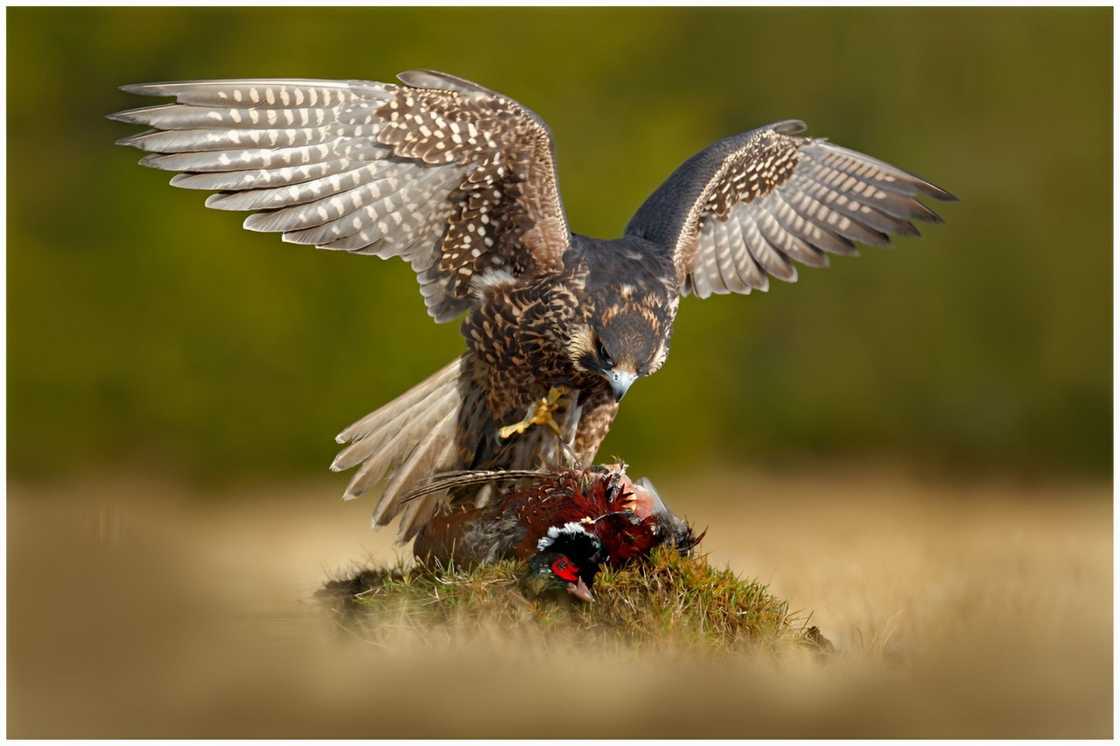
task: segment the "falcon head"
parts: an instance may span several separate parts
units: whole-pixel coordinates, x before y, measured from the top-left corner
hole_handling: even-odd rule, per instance
[[[568,350],[574,367],[580,371],[601,376],[608,383],[616,401],[620,401],[638,378],[655,373],[663,364],[668,352],[674,299],[665,305],[657,305],[651,302],[631,302],[636,290],[624,284],[619,290],[617,302],[613,302],[600,312],[592,314],[587,324],[573,336]]]

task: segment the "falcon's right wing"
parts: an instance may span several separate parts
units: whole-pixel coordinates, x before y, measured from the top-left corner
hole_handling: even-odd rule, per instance
[[[648,198],[631,220],[626,232],[661,245],[673,260],[682,294],[693,293],[704,299],[713,293],[750,293],[753,289],[768,290],[770,276],[789,282],[797,281],[796,262],[812,266],[827,266],[827,254],[855,254],[855,243],[887,244],[891,234],[919,235],[911,220],[941,222],[940,217],[920,202],[919,196],[953,202],[955,196],[919,177],[864,154],[818,139],[800,136],[805,123],[790,119],[719,141],[686,161]]]
[[[558,192],[550,131],[535,114],[508,98],[463,79],[429,70],[401,73],[402,86],[377,82],[294,79],[210,80],[130,85],[123,90],[142,95],[173,96],[178,102],[112,114],[109,118],[154,128],[118,141],[150,153],[140,164],[177,173],[171,185],[218,192],[205,202],[214,209],[254,211],[243,223],[248,230],[282,233],[284,241],[386,258],[400,256],[415,269],[429,313],[439,322],[450,320],[471,305],[471,278],[500,270],[518,277],[559,269],[571,238]]]

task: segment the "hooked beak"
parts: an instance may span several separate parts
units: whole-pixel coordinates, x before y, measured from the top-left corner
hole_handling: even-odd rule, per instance
[[[593,597],[589,588],[584,582],[582,578],[578,578],[576,583],[566,585],[567,592],[583,602],[593,602]]]
[[[629,388],[638,377],[635,372],[623,369],[615,369],[608,370],[604,375],[611,387],[616,402],[620,402],[627,392]]]

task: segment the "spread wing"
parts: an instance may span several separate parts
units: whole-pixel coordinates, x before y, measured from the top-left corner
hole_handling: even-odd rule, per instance
[[[855,243],[888,244],[891,234],[920,235],[911,220],[941,222],[941,218],[917,199],[922,196],[953,202],[956,197],[921,178],[866,155],[817,139],[800,136],[806,125],[792,119],[722,140],[687,161],[642,205],[627,227],[627,233],[655,242],[671,253],[682,294],[694,293],[702,299],[714,293],[750,293],[753,289],[768,290],[769,276],[793,283],[797,278],[796,262],[815,267],[827,266],[827,254],[855,255]]]
[[[111,115],[114,120],[147,125],[153,129],[118,141],[150,153],[140,164],[178,173],[169,183],[177,187],[215,191],[205,205],[217,209],[255,212],[243,222],[249,230],[281,233],[284,241],[408,261],[417,274],[428,311],[438,321],[448,321],[470,306],[472,277],[501,270],[518,277],[559,269],[570,237],[555,175],[552,136],[537,115],[506,97],[459,78],[432,71],[409,71],[398,76],[403,85],[374,82],[289,79],[195,81],[130,85],[123,90],[143,95],[173,96],[177,103],[130,110]]]

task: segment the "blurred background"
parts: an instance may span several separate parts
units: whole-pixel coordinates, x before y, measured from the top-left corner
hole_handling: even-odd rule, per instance
[[[121,83],[174,79],[269,76],[385,79],[412,67],[442,68],[504,92],[536,110],[554,130],[562,195],[575,231],[617,237],[636,207],[684,159],[718,138],[785,117],[804,118],[814,133],[913,170],[961,196],[961,204],[938,206],[948,224],[923,227],[924,240],[900,240],[896,251],[872,250],[759,296],[684,301],[668,366],[635,390],[603,450],[624,455],[638,468],[793,458],[898,460],[977,470],[1008,469],[1107,476],[1111,462],[1111,31],[1106,10],[517,9],[13,9],[9,14],[9,369],[10,473],[17,477],[56,477],[85,470],[137,466],[219,478],[319,473],[334,456],[334,433],[443,365],[463,348],[456,323],[435,327],[425,315],[413,275],[403,263],[314,252],[240,230],[240,216],[201,209],[202,194],[166,187],[167,175],[134,166],[139,154],[110,144],[135,129],[102,119],[109,112],[153,102],[116,91]],[[666,438],[665,422],[688,425]]]
[[[761,295],[683,301],[667,367],[634,388],[600,455],[625,457],[634,472],[674,486],[670,501],[710,529],[712,558],[771,581],[851,650],[904,609],[943,613],[951,604],[919,580],[943,570],[965,516],[985,516],[967,567],[1016,567],[1023,594],[965,626],[999,624],[1047,594],[1029,568],[1075,566],[1080,590],[1049,622],[1084,626],[1094,660],[1110,659],[1112,425],[1112,9],[1062,9],[122,8],[13,8],[7,10],[8,246],[9,711],[11,735],[185,735],[171,714],[119,715],[87,693],[124,665],[116,653],[89,654],[109,628],[129,647],[141,619],[158,641],[133,667],[196,693],[213,671],[177,674],[183,658],[164,654],[204,627],[183,623],[184,609],[219,609],[260,633],[243,615],[266,608],[269,630],[331,570],[366,554],[391,557],[388,538],[366,529],[366,505],[336,505],[346,478],[326,475],[337,431],[446,364],[463,347],[456,323],[435,327],[426,316],[412,273],[403,263],[318,252],[240,230],[240,216],[202,209],[202,194],[169,188],[166,174],[136,167],[139,152],[111,146],[134,129],[103,119],[108,112],[153,103],[116,90],[124,82],[225,77],[391,78],[400,70],[428,66],[478,81],[534,108],[554,130],[562,195],[574,231],[616,237],[639,204],[681,161],[718,138],[782,118],[804,118],[811,132],[916,172],[960,196],[961,203],[935,206],[947,220],[888,251],[872,248]],[[1103,733],[1110,696],[1088,715],[1064,710],[1034,734]],[[926,550],[908,578],[896,577],[898,555],[859,554],[881,536],[873,526]],[[907,587],[912,595],[833,600],[836,576],[820,571],[841,559],[862,590]],[[835,523],[813,521],[837,484],[847,485],[841,507],[861,528],[837,537]],[[868,727],[848,733],[927,735],[952,704],[930,709],[928,693],[909,730]],[[80,607],[105,627],[79,624],[86,637],[69,635],[73,599],[54,595],[52,585],[84,589]],[[210,733],[325,734],[328,722],[280,731],[238,731],[232,714]],[[1008,577],[990,574],[957,590],[979,599]],[[1069,676],[1107,694],[1110,668]],[[1023,722],[1010,715],[967,734],[1000,735]],[[1060,657],[1055,640],[1033,638],[1018,645]],[[217,712],[203,697],[182,723]],[[167,575],[197,594],[176,595],[160,579]],[[905,638],[919,649],[932,616]],[[72,705],[68,721],[51,718],[60,700]],[[729,484],[722,499],[697,485]],[[128,602],[101,591],[136,588]],[[457,734],[487,735],[466,720]],[[150,615],[178,622],[152,628]]]

